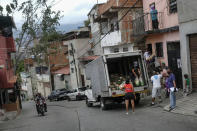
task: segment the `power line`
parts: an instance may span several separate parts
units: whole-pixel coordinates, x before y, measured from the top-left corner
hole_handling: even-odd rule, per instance
[[[117,26],[119,22],[123,20],[126,15],[134,8],[139,1],[140,0],[138,0],[130,7],[129,7],[128,11],[117,21],[115,25]],[[83,56],[83,55],[89,51],[93,48],[98,44],[102,41],[100,40],[103,40],[112,30],[111,28],[107,33],[103,35],[103,37],[99,39],[99,41],[95,44],[94,44],[92,48],[91,46],[91,49],[89,49],[84,53],[80,56],[79,57]],[[127,1],[128,1],[129,0],[127,0]],[[125,1],[125,3],[126,3],[126,2]]]
[[[98,31],[94,34],[95,36],[96,37],[100,37],[100,31]],[[119,7],[124,7],[127,3],[129,0],[127,0]],[[106,25],[102,28],[101,26],[101,30],[107,29],[108,31],[108,25]],[[80,53],[79,54],[86,48],[88,47],[84,46],[86,47],[82,48]],[[82,54],[80,57],[82,56],[90,50],[86,51],[87,52],[83,53]],[[116,1],[115,0],[112,4],[112,5],[115,4]],[[111,30],[111,28],[106,34],[109,32],[110,34]],[[116,23],[116,27],[118,24],[118,20]],[[93,47],[91,49],[95,47],[94,45]],[[123,15],[123,13],[120,14]],[[97,42],[100,43],[100,41]],[[95,45],[97,44],[93,44]],[[125,21],[124,20],[124,22],[125,22]]]

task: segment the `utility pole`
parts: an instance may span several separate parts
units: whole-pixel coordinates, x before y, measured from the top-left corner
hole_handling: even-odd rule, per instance
[[[71,42],[71,47],[72,53],[71,54],[73,58],[73,62],[75,69],[75,73],[77,81],[77,86],[79,89],[79,83],[77,69],[75,59],[74,53],[75,51],[74,52],[73,44]]]

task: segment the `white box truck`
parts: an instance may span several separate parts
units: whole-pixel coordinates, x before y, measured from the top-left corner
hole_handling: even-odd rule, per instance
[[[92,106],[94,102],[100,102],[101,106],[103,110],[107,109],[108,105],[109,104],[113,102],[123,103],[121,102],[124,101],[124,94],[125,94],[123,90],[120,90],[119,86],[124,84],[125,83],[121,83],[127,78],[131,78],[132,72],[132,66],[133,68],[136,63],[141,73],[141,84],[137,84],[133,81],[131,80],[134,86],[134,90],[136,95],[135,103],[139,103],[140,99],[140,93],[145,93],[148,89],[148,80],[147,73],[143,56],[141,51],[136,51],[134,52],[126,52],[118,53],[106,54],[98,58],[91,62],[86,65],[86,78],[91,81],[91,85],[89,86],[93,89],[86,91],[86,102],[87,106]]]

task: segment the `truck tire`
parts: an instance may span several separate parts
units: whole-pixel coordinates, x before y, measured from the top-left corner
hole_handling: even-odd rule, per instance
[[[134,94],[136,95],[135,104],[138,105],[140,101],[140,93],[138,93]]]
[[[107,110],[106,100],[103,98],[101,98],[100,105],[102,110]]]
[[[87,96],[86,98],[86,103],[87,107],[92,107],[93,105],[94,104],[89,102]]]

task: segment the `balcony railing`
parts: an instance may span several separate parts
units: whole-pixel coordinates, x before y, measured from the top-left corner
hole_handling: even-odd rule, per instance
[[[163,12],[158,12],[157,18],[157,22],[154,28],[154,24],[153,26],[154,23],[152,21],[151,14],[149,13],[145,14],[142,16],[134,20],[133,20],[132,24],[133,28],[133,34],[134,36],[143,35],[146,33],[151,32],[156,30],[160,30],[164,28],[164,21]]]
[[[105,4],[101,5],[99,9],[99,14],[102,15],[103,14],[108,10],[113,7],[118,7],[116,8],[121,7],[119,8],[125,7],[129,7],[133,6],[136,2],[138,0],[127,1],[129,0],[108,0]],[[142,2],[140,2],[142,1],[138,2],[136,6],[138,7],[142,7]]]

